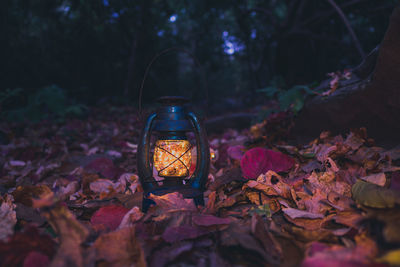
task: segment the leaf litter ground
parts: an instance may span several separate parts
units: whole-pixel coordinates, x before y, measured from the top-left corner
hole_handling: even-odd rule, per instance
[[[206,207],[196,207],[192,201],[176,193],[150,197],[157,203],[145,214],[141,213],[142,190],[136,174],[136,153],[140,124],[131,108],[120,108],[109,110],[93,110],[86,120],[70,120],[60,124],[45,122],[28,126],[20,124],[2,124],[1,128],[9,137],[10,143],[1,145],[0,216],[0,266],[290,266],[387,266],[400,264],[400,190],[400,149],[386,150],[374,145],[374,141],[368,137],[365,129],[356,129],[344,136],[332,136],[326,131],[307,145],[289,146],[283,139],[290,124],[285,113],[275,114],[263,122],[243,131],[227,130],[222,134],[209,136],[211,149],[214,154],[205,197]]]

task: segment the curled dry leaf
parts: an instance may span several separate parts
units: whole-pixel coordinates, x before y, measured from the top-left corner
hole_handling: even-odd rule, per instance
[[[281,196],[285,198],[290,198],[291,196],[291,190],[289,185],[285,182],[284,181],[282,177],[275,172],[271,170],[264,174],[266,175],[261,175],[257,178],[257,182],[262,184],[265,185],[270,186]]]
[[[25,186],[18,186],[12,193],[13,196],[16,203],[21,203],[27,206],[32,206],[32,198],[36,198],[39,199],[43,196],[54,193],[52,191],[48,186],[44,185],[35,185],[37,186],[30,185],[32,186],[29,185]]]
[[[70,211],[64,206],[59,206],[43,213],[48,220],[48,221],[59,237],[59,247],[56,254],[53,259],[50,266],[76,266],[80,267],[85,265],[84,254],[82,243],[85,241],[89,234],[88,229],[80,223]]]
[[[282,211],[288,216],[292,219],[301,218],[316,219],[320,218],[321,219],[325,217],[321,214],[304,211],[292,208],[282,208]]]
[[[99,179],[90,183],[90,190],[94,192],[95,193],[110,193],[112,189],[113,191],[114,184],[111,180],[105,179]]]
[[[365,140],[359,136],[357,135],[353,132],[351,132],[347,137],[345,141],[344,140],[344,144],[349,146],[352,150],[356,150],[362,146],[365,142]]]
[[[103,234],[99,238],[98,237],[94,243],[96,261],[100,264],[105,262],[109,266],[132,266],[143,267],[147,266],[142,248],[137,239],[135,233],[135,229],[132,227],[126,227],[113,232]]]
[[[17,221],[16,214],[15,210],[16,206],[13,202],[13,197],[7,194],[2,197],[0,195],[0,204],[1,202],[0,209],[0,240],[6,241],[9,236],[13,234],[14,230],[14,227]]]
[[[126,173],[121,175],[119,179],[115,182],[112,181],[108,179],[98,179],[90,183],[89,187],[91,191],[98,194],[102,194],[121,193],[127,193],[131,194],[135,193],[136,190],[139,184],[139,180],[137,175],[130,173]]]
[[[190,211],[197,211],[197,208],[196,208],[192,199],[184,199],[182,195],[177,192],[173,192],[175,193],[164,194],[166,195],[159,196],[152,194],[150,194],[149,198],[153,200],[156,204],[155,208],[161,212],[172,211],[181,211],[185,210]]]
[[[141,211],[137,206],[135,206],[125,214],[121,221],[120,225],[118,226],[118,230],[119,229],[132,226],[143,217],[144,214]]]

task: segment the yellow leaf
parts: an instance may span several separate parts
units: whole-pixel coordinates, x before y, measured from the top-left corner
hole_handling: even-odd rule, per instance
[[[378,258],[378,262],[381,262],[389,264],[389,265],[400,266],[400,249],[396,249],[398,250],[394,250],[390,251],[384,255],[384,256],[379,259]]]

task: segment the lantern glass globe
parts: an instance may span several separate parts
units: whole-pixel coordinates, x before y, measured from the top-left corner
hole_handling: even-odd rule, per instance
[[[189,175],[189,171],[191,163],[191,143],[187,140],[157,140],[155,146],[153,161],[155,169],[157,170],[160,177],[186,177]]]

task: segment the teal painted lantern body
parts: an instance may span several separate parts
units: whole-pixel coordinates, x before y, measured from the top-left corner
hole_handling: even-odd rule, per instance
[[[208,177],[210,160],[210,154],[207,136],[203,126],[195,114],[187,111],[185,104],[189,101],[185,98],[181,97],[163,97],[158,100],[161,105],[156,112],[148,117],[141,134],[138,145],[137,160],[137,167],[140,181],[144,190],[143,211],[147,211],[148,208],[153,202],[147,198],[150,193],[157,195],[161,195],[173,192],[179,192],[186,198],[193,198],[196,205],[204,205],[203,194]],[[193,172],[191,172],[192,157],[194,156],[192,152],[192,146],[188,140],[187,135],[188,132],[193,132],[195,136],[196,166]],[[155,143],[153,155],[151,155],[151,138],[154,134],[158,139]],[[163,178],[162,181],[155,179],[154,173]]]

